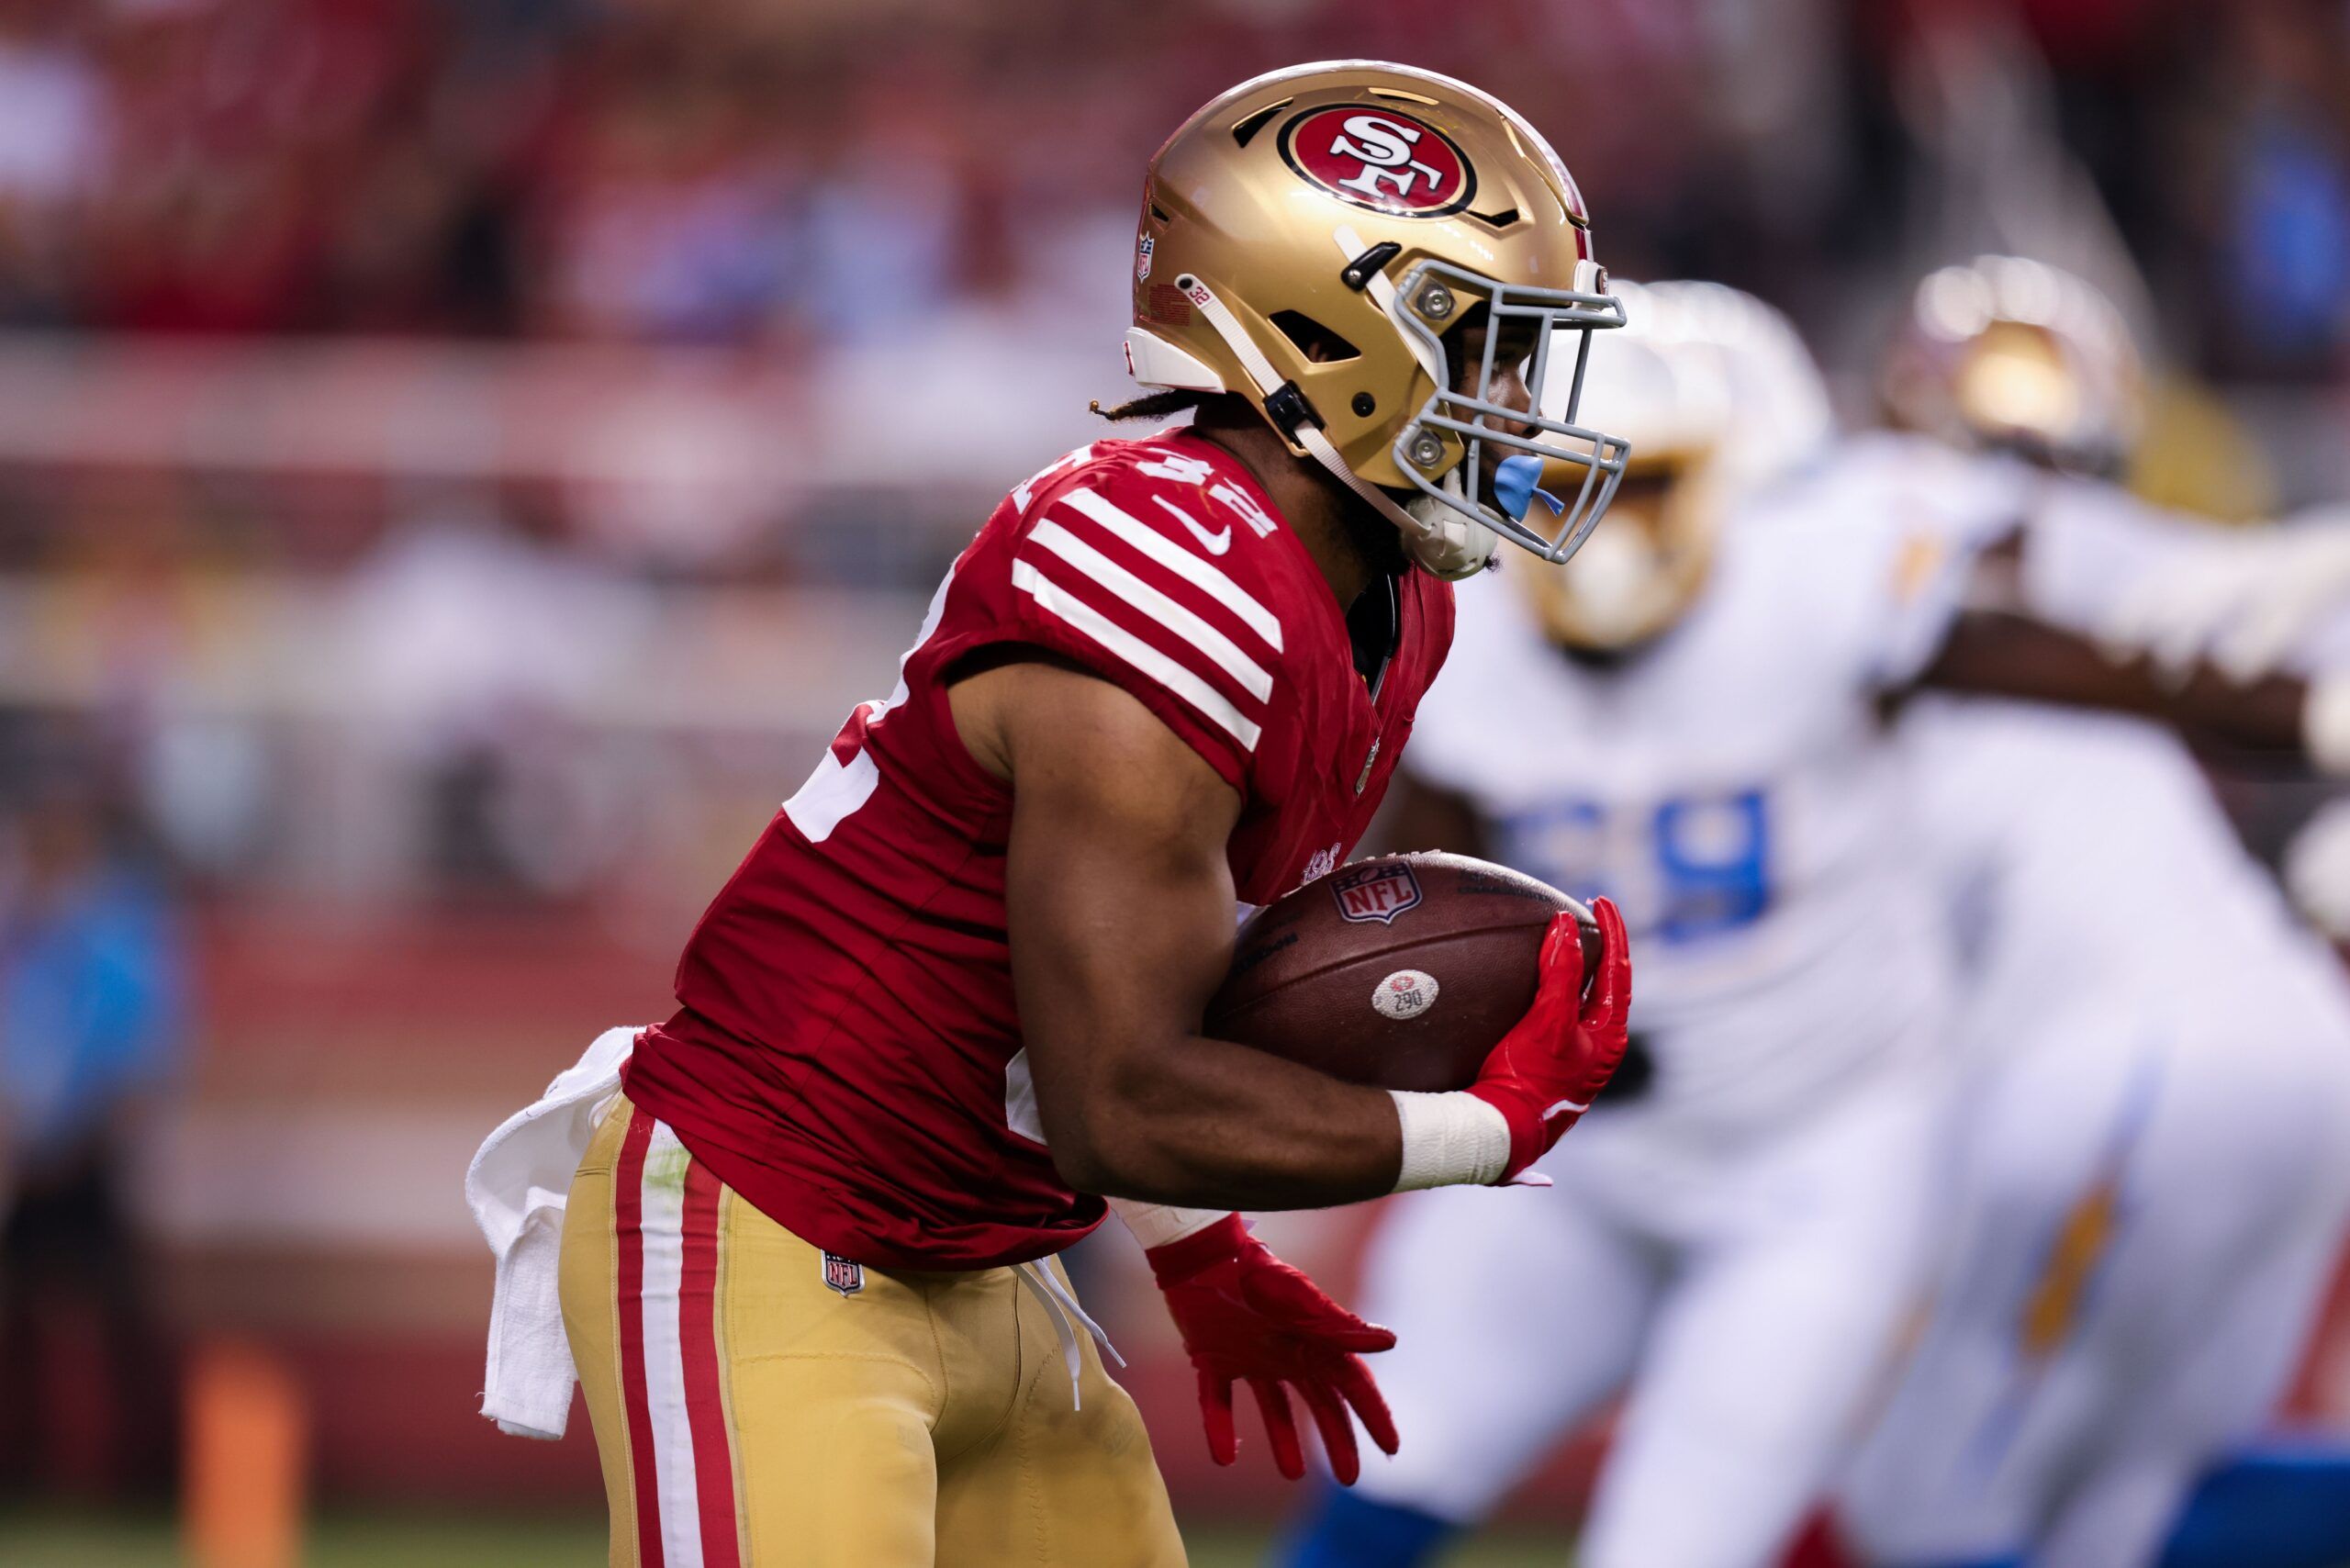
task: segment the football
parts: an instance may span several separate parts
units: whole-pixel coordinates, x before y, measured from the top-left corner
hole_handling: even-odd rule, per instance
[[[1572,911],[1581,927],[1586,989],[1595,974],[1603,946],[1589,909],[1539,880],[1489,862],[1449,853],[1421,852],[1360,860],[1300,887],[1254,916],[1240,931],[1232,969],[1205,1011],[1207,1036],[1247,1044],[1352,1082],[1405,1091],[1456,1091],[1472,1082],[1487,1053],[1533,1002],[1541,938],[1556,913]]]

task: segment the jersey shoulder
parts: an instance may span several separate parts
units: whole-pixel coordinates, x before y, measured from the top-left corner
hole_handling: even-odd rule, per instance
[[[1286,601],[1302,591],[1299,569],[1312,565],[1269,497],[1237,457],[1214,443],[1175,428],[1147,439],[1101,441],[1072,451],[1008,494],[1007,507],[1014,532],[1030,537],[1048,524],[1093,524],[1158,559],[1158,552],[1138,543],[1143,534],[1153,535],[1213,566],[1218,574],[1274,601]]]
[[[1042,645],[1130,691],[1243,792],[1292,687],[1310,674],[1311,649],[1329,633],[1306,589],[1321,583],[1303,548],[1242,465],[1213,444],[1178,431],[1138,441],[1111,440],[1077,449],[1010,492],[983,537],[985,569],[1009,575],[1003,635]]]

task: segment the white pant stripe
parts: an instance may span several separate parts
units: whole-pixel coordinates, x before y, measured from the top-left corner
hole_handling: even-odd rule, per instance
[[[655,1448],[653,1460],[666,1568],[702,1568],[701,1526],[692,1438],[688,1420],[679,1318],[682,1277],[684,1182],[688,1156],[671,1127],[656,1120],[646,1151],[641,1186],[643,1260],[642,1310],[647,1400]]]

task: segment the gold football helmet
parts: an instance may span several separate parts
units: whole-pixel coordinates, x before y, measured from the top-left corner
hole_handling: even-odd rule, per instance
[[[1404,66],[1356,60],[1296,66],[1240,84],[1191,117],[1151,160],[1138,232],[1128,370],[1143,386],[1240,395],[1257,407],[1299,457],[1315,459],[1400,529],[1415,561],[1440,577],[1464,577],[1489,564],[1500,536],[1554,562],[1571,556],[1604,510],[1627,458],[1626,442],[1574,423],[1591,329],[1621,325],[1622,310],[1591,256],[1588,218],[1575,184],[1545,140],[1516,112],[1461,82]],[[1459,392],[1460,326],[1474,318],[1488,323],[1472,392]],[[1520,356],[1535,414],[1494,400]],[[1571,503],[1539,487],[1543,462],[1578,473]],[[1554,377],[1557,328],[1572,330],[1572,365]],[[1554,381],[1569,383],[1563,398],[1543,396]],[[1553,515],[1529,521],[1538,502]]]
[[[1592,417],[1631,442],[1632,454],[1611,510],[1611,521],[1561,572],[1522,574],[1525,588],[1552,640],[1580,653],[1616,654],[1641,645],[1674,624],[1696,600],[1707,581],[1725,520],[1739,501],[1813,457],[1834,431],[1824,379],[1798,335],[1781,314],[1751,295],[1711,282],[1617,285],[1628,326],[1594,364],[1583,395]]]
[[[2095,475],[2116,471],[2138,439],[2144,417],[2143,369],[2136,345],[2121,313],[2106,297],[2077,275],[2020,257],[1986,255],[1930,274],[1915,290],[1908,319],[1887,356],[1883,382],[1884,403],[1897,423],[1964,447],[2007,449],[2059,467]]]

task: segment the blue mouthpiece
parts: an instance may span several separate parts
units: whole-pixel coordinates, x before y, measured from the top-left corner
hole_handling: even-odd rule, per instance
[[[1532,502],[1539,498],[1554,516],[1563,513],[1564,501],[1539,486],[1543,460],[1528,454],[1517,454],[1502,460],[1494,467],[1493,478],[1494,493],[1503,509],[1513,518],[1523,521]]]

